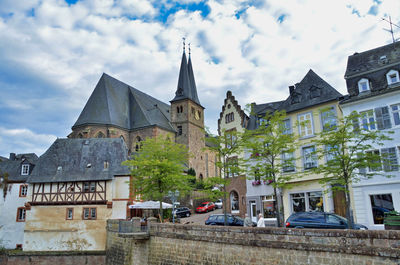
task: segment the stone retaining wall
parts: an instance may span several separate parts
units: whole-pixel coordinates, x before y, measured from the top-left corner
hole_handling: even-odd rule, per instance
[[[262,228],[224,227],[188,225],[157,224],[151,223],[149,230],[149,239],[142,238],[138,239],[133,235],[124,234],[108,231],[109,238],[107,242],[107,253],[113,255],[114,259],[107,257],[107,264],[208,264],[213,265],[230,264],[299,264],[382,265],[391,264],[400,265],[400,231],[394,231],[317,230],[309,229]]]
[[[102,265],[106,263],[105,251],[86,251],[56,252],[33,252],[12,251],[8,252],[4,252],[2,256],[0,253],[0,265],[38,265],[36,264],[45,265],[84,265],[89,264]]]

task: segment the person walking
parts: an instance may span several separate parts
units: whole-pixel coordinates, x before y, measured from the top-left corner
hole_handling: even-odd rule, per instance
[[[263,216],[261,212],[259,215],[259,219],[257,223],[257,227],[265,227],[264,217]]]
[[[246,212],[244,221],[243,226],[246,227],[252,227],[253,225],[253,224],[250,218]]]

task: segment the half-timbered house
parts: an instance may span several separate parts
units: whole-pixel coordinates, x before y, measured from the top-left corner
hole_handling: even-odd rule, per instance
[[[106,237],[105,228],[107,219],[126,218],[127,208],[127,202],[129,198],[129,169],[120,163],[128,159],[126,143],[121,138],[90,138],[88,139],[57,139],[39,159],[35,169],[28,181],[29,185],[28,203],[26,210],[26,218],[24,250],[104,250]]]

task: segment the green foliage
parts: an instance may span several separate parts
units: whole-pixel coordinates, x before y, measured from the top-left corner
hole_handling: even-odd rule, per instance
[[[187,174],[192,176],[196,176],[196,173],[194,169],[193,168],[189,168],[187,172]]]
[[[6,173],[4,173],[0,171],[0,188],[4,189],[3,190],[3,198],[5,199],[7,194],[8,188],[8,180],[9,174],[5,172]]]
[[[284,121],[287,119],[286,112],[277,111],[272,113],[267,112],[256,129],[246,131],[243,137],[243,145],[245,150],[252,155],[246,160],[247,168],[247,175],[257,180],[261,180],[269,183],[273,186],[275,198],[279,203],[277,191],[277,188],[289,188],[289,181],[296,177],[295,173],[285,174],[281,174],[285,168],[295,168],[294,152],[296,148],[296,138],[291,131],[286,128]],[[282,206],[276,206],[278,227],[280,225],[280,214]]]
[[[169,190],[178,190],[182,196],[188,193],[192,188],[190,181],[193,177],[184,174],[185,164],[188,160],[188,152],[186,146],[170,141],[169,139],[160,137],[161,138],[148,138],[142,142],[142,146],[133,159],[123,162],[123,165],[129,166],[131,170],[132,182],[135,191],[141,195],[144,200],[156,200],[160,201],[160,212],[162,217],[162,211],[161,202],[163,198],[167,196]]]
[[[244,149],[252,155],[246,160],[247,170],[247,174],[253,178],[251,179],[258,179],[270,182],[273,187],[280,188],[287,187],[289,181],[296,177],[294,173],[288,174],[281,174],[284,168],[295,168],[295,160],[294,155],[290,156],[286,155],[286,159],[283,160],[283,155],[286,154],[293,154],[296,149],[296,138],[291,132],[287,131],[284,122],[287,118],[286,113],[284,112],[277,111],[273,113],[268,113],[264,116],[262,121],[256,130],[246,130],[243,139]]]
[[[391,132],[375,130],[367,130],[358,126],[360,115],[354,112],[347,116],[342,118],[338,118],[335,125],[323,128],[323,132],[319,133],[315,141],[318,147],[316,153],[319,159],[328,161],[313,169],[313,172],[324,176],[319,182],[331,190],[343,190],[346,195],[346,216],[351,226],[353,221],[350,215],[351,210],[351,198],[349,194],[349,189],[352,183],[356,183],[363,179],[367,179],[377,175],[383,175],[380,171],[373,172],[366,170],[368,168],[377,169],[384,165],[391,162],[385,157],[378,154],[380,153],[370,152],[378,146],[382,146],[384,141],[392,139],[388,136]],[[391,175],[384,175],[389,177]]]

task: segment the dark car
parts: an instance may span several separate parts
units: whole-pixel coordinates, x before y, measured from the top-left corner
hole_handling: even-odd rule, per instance
[[[191,212],[189,208],[185,207],[179,207],[181,208],[176,208],[174,212],[174,214],[178,217],[182,218],[183,217],[189,217],[191,214]]]
[[[223,226],[224,224],[224,214],[213,214],[208,217],[209,218],[205,221],[205,225],[219,225]],[[243,226],[243,224],[244,220],[241,217],[235,216],[231,214],[227,214],[227,218],[228,226]],[[253,222],[253,226],[256,226],[256,224],[257,223]]]
[[[307,228],[328,229],[348,229],[348,224],[347,219],[333,213],[319,212],[299,212],[291,214],[286,222],[286,228]],[[365,226],[360,224],[354,224],[354,229],[365,230],[369,229]]]

